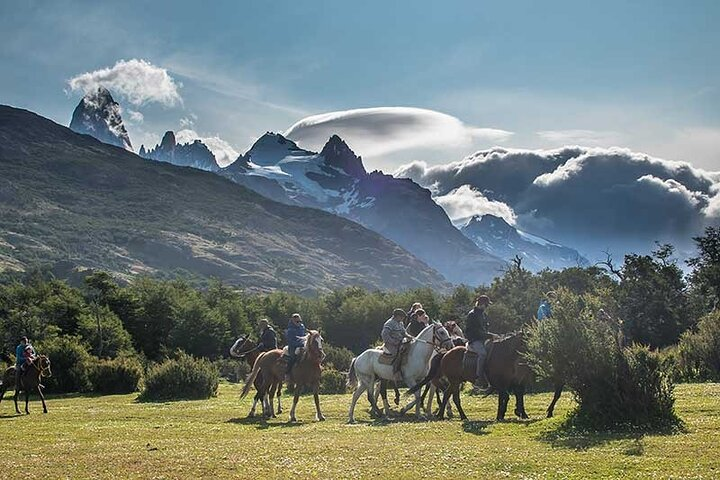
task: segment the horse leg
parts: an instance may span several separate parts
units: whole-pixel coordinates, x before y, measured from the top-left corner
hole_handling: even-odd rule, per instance
[[[28,416],[30,414],[29,409],[29,402],[30,390],[31,389],[27,388],[25,390],[25,412]]]
[[[41,388],[38,386],[37,390],[42,403],[43,409],[43,413],[48,413],[45,400],[44,395]]]
[[[397,384],[397,382],[394,382],[394,391],[395,393],[394,402],[397,408],[398,405],[399,407],[401,397],[400,394]]]
[[[256,407],[259,401],[263,400],[262,399],[260,391],[258,390],[255,395],[253,399],[253,403],[251,409],[246,417],[250,418],[254,417],[256,412]]]
[[[509,393],[506,391],[500,391],[498,397],[498,409],[496,419],[498,421],[504,420],[507,409],[507,405],[509,401]]]
[[[297,422],[297,420],[295,414],[297,404],[299,399],[300,393],[300,386],[299,384],[295,384],[294,389],[295,387],[294,394],[293,403],[291,408],[289,421],[292,422]]]
[[[274,409],[274,401],[275,391],[276,385],[273,383],[269,385],[268,390],[268,404],[270,416],[271,418],[275,418],[277,417],[276,413]]]
[[[432,414],[432,404],[434,396],[437,391],[436,386],[432,383],[428,384],[425,389],[425,390],[421,398],[421,400],[425,406],[425,412],[428,416]],[[428,395],[429,391],[431,393]]]
[[[281,379],[277,387],[277,414],[283,413],[282,412],[281,399],[281,394],[283,383]]]
[[[316,410],[316,420],[320,421],[324,421],[325,419],[321,412],[319,397],[319,384],[318,384],[314,386],[313,391],[314,399]]]
[[[516,403],[514,412],[516,416],[522,419],[528,419],[529,417],[525,411],[524,402],[524,387],[517,387],[515,390],[515,395]]]
[[[547,418],[552,418],[554,413],[554,409],[556,404],[560,397],[564,386],[564,384],[560,384],[555,386],[555,390],[553,398],[547,410]]]
[[[387,397],[387,389],[388,381],[384,380],[381,380],[379,386],[378,391],[379,389],[379,394],[382,398],[385,411],[385,416],[389,416],[389,403]],[[375,395],[376,403],[377,401],[377,395]]]
[[[14,400],[15,408],[17,414],[21,414],[21,413],[18,407],[18,397],[20,389],[19,382],[17,382],[16,388],[14,396]]]
[[[453,386],[452,383],[449,387],[444,390],[443,395],[442,401],[440,404],[440,408],[438,416],[439,419],[444,419],[444,415],[446,407],[450,397],[449,392]]]
[[[375,395],[371,395],[370,390],[366,388],[367,392],[367,398],[371,408],[371,416],[376,416],[374,417],[380,418],[383,416],[383,412],[377,407],[376,398],[375,400]]]
[[[456,385],[452,393],[453,397],[453,402],[454,402],[459,414],[461,420],[466,421],[467,417],[464,412],[461,405],[460,394],[459,384],[457,385]]]
[[[367,389],[365,383],[361,382],[359,386],[355,390],[353,394],[348,415],[348,423],[355,423],[354,412],[355,406],[359,398],[366,389]],[[372,406],[372,401],[371,404]]]

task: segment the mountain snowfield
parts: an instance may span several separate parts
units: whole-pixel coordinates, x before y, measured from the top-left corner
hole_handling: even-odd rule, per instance
[[[227,167],[220,168],[212,152],[199,140],[185,144],[178,143],[173,132],[167,131],[158,145],[148,151],[142,146],[138,154],[144,158],[214,172],[273,200],[290,205],[317,208],[354,221],[395,242],[441,273],[450,282],[474,285],[489,282],[505,269],[508,261],[518,255],[525,260],[525,266],[534,271],[588,263],[577,251],[516,229],[505,222],[472,219],[462,229],[454,226],[445,210],[436,201],[428,190],[409,178],[399,178],[376,171],[367,173],[362,161],[338,135],[332,135],[319,153],[304,149],[279,133],[268,132],[259,138],[248,151]],[[83,118],[100,119],[100,126],[86,127],[82,133],[88,133],[105,142],[130,148],[130,141],[122,123],[120,108],[107,90],[102,89],[83,98],[76,109],[83,112]],[[109,125],[105,131],[101,125]],[[103,106],[93,109],[94,104]]]

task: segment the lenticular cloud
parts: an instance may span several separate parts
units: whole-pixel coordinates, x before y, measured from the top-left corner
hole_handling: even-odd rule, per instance
[[[483,140],[494,143],[500,143],[508,139],[513,133],[503,130],[468,126],[455,117],[436,111],[418,108],[404,107],[375,107],[332,112],[307,117],[292,125],[283,135],[309,148],[320,149],[332,134],[339,135],[357,150],[368,156],[377,156],[414,148],[437,148],[470,146],[474,140]]]
[[[85,93],[93,91],[100,87],[105,87],[113,93],[119,95],[133,105],[138,106],[148,103],[157,103],[167,106],[174,106],[183,102],[179,92],[180,85],[170,76],[167,70],[142,59],[132,59],[127,61],[123,60],[118,61],[114,66],[80,74],[68,80],[68,85],[71,90]]]

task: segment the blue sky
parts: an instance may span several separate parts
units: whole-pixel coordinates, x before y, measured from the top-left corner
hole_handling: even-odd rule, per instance
[[[688,161],[705,169],[720,170],[720,1],[592,1],[322,2],[150,2],[10,1],[0,3],[0,103],[28,108],[66,125],[82,92],[69,89],[68,80],[80,74],[114,66],[120,60],[141,59],[162,70],[175,82],[181,101],[171,106],[152,99],[133,106],[117,93],[123,108],[143,114],[128,126],[135,148],[158,140],[165,130],[191,130],[201,137],[219,137],[241,152],[266,130],[285,131],[305,117],[328,112],[378,107],[411,107],[435,111],[458,119],[449,127],[445,117],[422,116],[422,122],[399,121],[392,111],[382,117],[353,116],[344,136],[372,168],[390,170],[415,159],[432,164],[456,160],[476,150],[498,144],[509,147],[548,148],[577,143],[592,146],[624,146],[662,158]],[[317,135],[297,138],[317,149],[316,141],[339,124],[330,122],[318,127],[311,123]],[[367,121],[378,122],[385,135],[367,132]],[[444,132],[433,130],[438,121]]]

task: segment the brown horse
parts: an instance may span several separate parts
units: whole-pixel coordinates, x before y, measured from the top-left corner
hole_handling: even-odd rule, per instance
[[[258,357],[262,354],[249,336],[241,336],[233,345],[230,350],[230,355],[233,357],[246,360],[251,367],[253,367]],[[281,379],[279,383],[271,385],[268,390],[269,400],[270,404],[273,404],[275,395],[277,394],[277,414],[282,413],[281,400],[281,393],[283,380]],[[260,392],[263,382],[263,378],[260,373],[255,379],[253,384],[257,392],[253,400],[252,406],[247,417],[254,417],[257,404],[263,400]],[[275,417],[275,411],[273,411],[271,416]]]
[[[295,386],[293,403],[290,413],[290,422],[296,422],[295,412],[301,390],[306,387],[313,391],[316,410],[316,419],[320,421],[326,420],[321,412],[319,398],[319,387],[322,368],[321,363],[325,356],[322,344],[323,340],[319,332],[311,329],[304,338],[305,344],[303,352],[292,368],[290,375],[290,380]],[[273,383],[281,382],[285,375],[287,364],[281,349],[275,349],[261,354],[255,362],[252,372],[248,377],[242,392],[241,399],[246,396],[258,375],[262,374],[263,382],[259,390],[263,400],[263,412],[266,417],[272,416],[272,405],[268,400],[268,390]]]
[[[523,361],[521,354],[525,347],[522,332],[508,335],[493,341],[485,365],[486,375],[493,391],[497,392],[499,396],[496,420],[504,420],[510,391],[516,395],[516,415],[522,418],[528,418],[524,408],[524,395],[526,386],[532,379],[531,371]],[[475,378],[475,369],[471,368],[465,371],[463,364],[465,353],[467,349],[463,346],[457,346],[445,353],[439,361],[435,363],[424,380],[407,393],[413,393],[426,384],[443,377],[449,382],[445,390],[438,417],[443,419],[445,410],[451,396],[462,421],[467,419],[460,401],[460,385],[466,381],[473,382]]]
[[[16,385],[16,367],[12,366],[6,369],[3,376],[2,384],[0,384],[0,402],[1,402],[7,390],[14,386],[15,390],[14,399],[15,409],[18,414],[21,413],[18,407],[18,396],[21,389],[25,394],[25,413],[30,414],[28,406],[30,392],[34,390],[38,393],[42,403],[44,413],[48,413],[42,389],[41,381],[42,377],[50,377],[52,374],[50,361],[48,357],[44,355],[40,355],[32,362],[27,365],[25,372],[21,374],[19,383]]]

